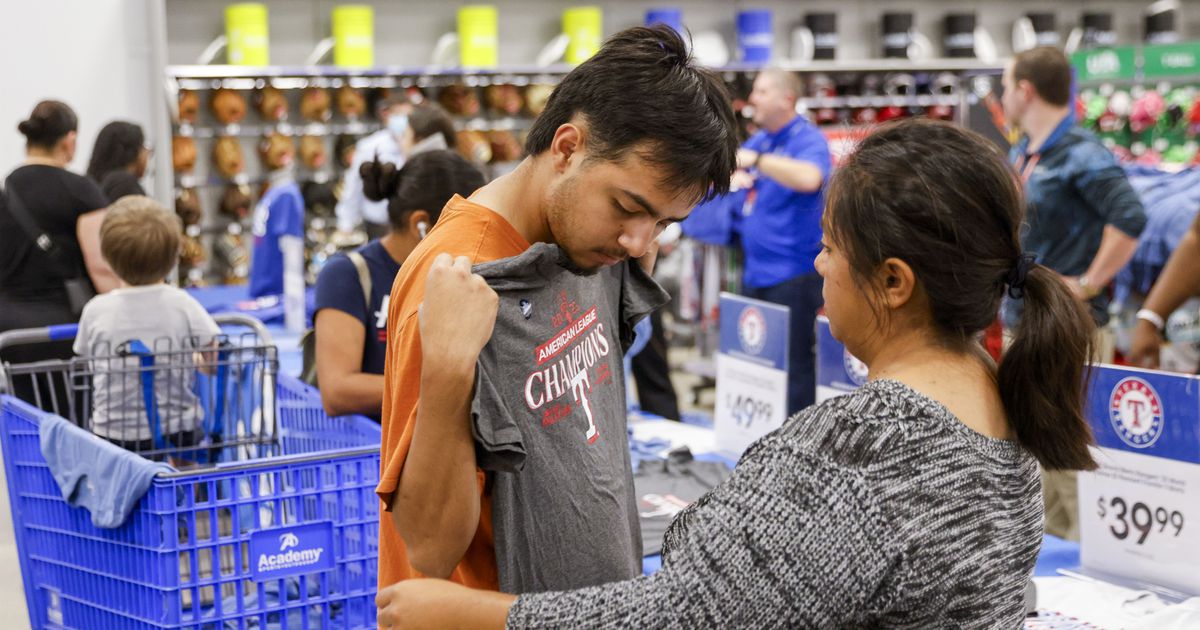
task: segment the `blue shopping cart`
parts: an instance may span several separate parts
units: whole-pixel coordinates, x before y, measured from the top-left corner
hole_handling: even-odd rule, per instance
[[[29,615],[34,628],[375,628],[379,501],[374,491],[379,475],[380,426],[361,416],[332,418],[324,414],[318,392],[296,379],[279,375],[271,337],[258,320],[241,315],[218,316],[222,328],[247,327],[251,333],[227,337],[200,355],[175,349],[123,348],[111,357],[88,357],[4,366],[0,384],[26,393],[30,401],[0,394],[0,436]],[[139,402],[151,434],[144,455],[191,463],[186,470],[158,476],[122,526],[112,529],[95,528],[86,510],[66,504],[39,449],[39,423],[55,414],[87,429],[96,404],[96,375],[127,389],[116,394]],[[166,438],[178,409],[162,403],[162,382],[191,390],[200,404],[202,435],[197,443],[175,444]],[[0,347],[72,338],[73,326],[0,333]]]

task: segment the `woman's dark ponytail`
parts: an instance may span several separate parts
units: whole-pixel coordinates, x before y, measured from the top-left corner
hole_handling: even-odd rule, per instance
[[[1091,470],[1097,466],[1088,448],[1093,439],[1084,412],[1094,323],[1087,309],[1056,273],[1044,267],[1035,265],[1028,272],[1023,289],[1023,312],[1012,341],[1002,358],[998,373],[999,392],[1011,425],[1020,443],[1036,457],[1044,468],[1052,470]]]

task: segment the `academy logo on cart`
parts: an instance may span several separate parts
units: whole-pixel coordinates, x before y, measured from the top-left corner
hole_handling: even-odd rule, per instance
[[[305,574],[334,568],[333,524],[329,521],[280,529],[267,530],[251,534],[250,549],[254,578],[260,580],[298,574]]]
[[[843,365],[847,376],[852,383],[856,386],[861,386],[866,383],[868,376],[868,366],[860,360],[853,356],[849,351],[844,349],[843,352]]]
[[[739,316],[737,328],[739,341],[744,352],[751,355],[758,355],[764,350],[767,335],[766,322],[764,315],[759,309],[753,306],[747,306]]]
[[[1135,377],[1128,377],[1117,383],[1110,396],[1109,409],[1111,423],[1119,438],[1125,443],[1134,448],[1147,448],[1154,444],[1161,435],[1164,428],[1164,416],[1161,398],[1155,389],[1145,380]]]

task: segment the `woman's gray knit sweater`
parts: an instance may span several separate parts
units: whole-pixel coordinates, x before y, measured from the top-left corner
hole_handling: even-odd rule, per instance
[[[508,627],[565,628],[795,628],[934,627],[1017,628],[1023,623],[1023,595],[1041,545],[1043,517],[1039,470],[1035,460],[1014,442],[988,438],[967,428],[944,407],[896,381],[874,380],[855,392],[806,409],[747,450],[730,478],[677,516],[665,538],[663,569],[651,576],[569,592],[522,595],[509,612]]]

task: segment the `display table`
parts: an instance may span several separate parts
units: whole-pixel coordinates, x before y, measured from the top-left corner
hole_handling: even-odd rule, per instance
[[[722,461],[731,467],[737,463],[730,455],[717,452],[713,430],[702,427],[658,419],[642,414],[633,414],[631,418],[632,437],[637,440],[661,439],[671,443],[664,451],[686,445],[697,459],[711,461]],[[1043,541],[1034,576],[1057,576],[1060,569],[1069,569],[1079,566],[1079,544],[1046,535]],[[661,568],[661,554],[643,558],[643,572],[648,575]]]
[[[1119,628],[1145,630],[1187,630],[1200,628],[1200,596],[1181,602],[1173,603],[1147,591],[1126,588],[1082,577],[1053,576],[1040,576],[1033,579],[1037,590],[1037,605],[1038,615],[1027,620],[1025,627],[1029,630],[1053,629],[1057,630],[1076,629]]]

